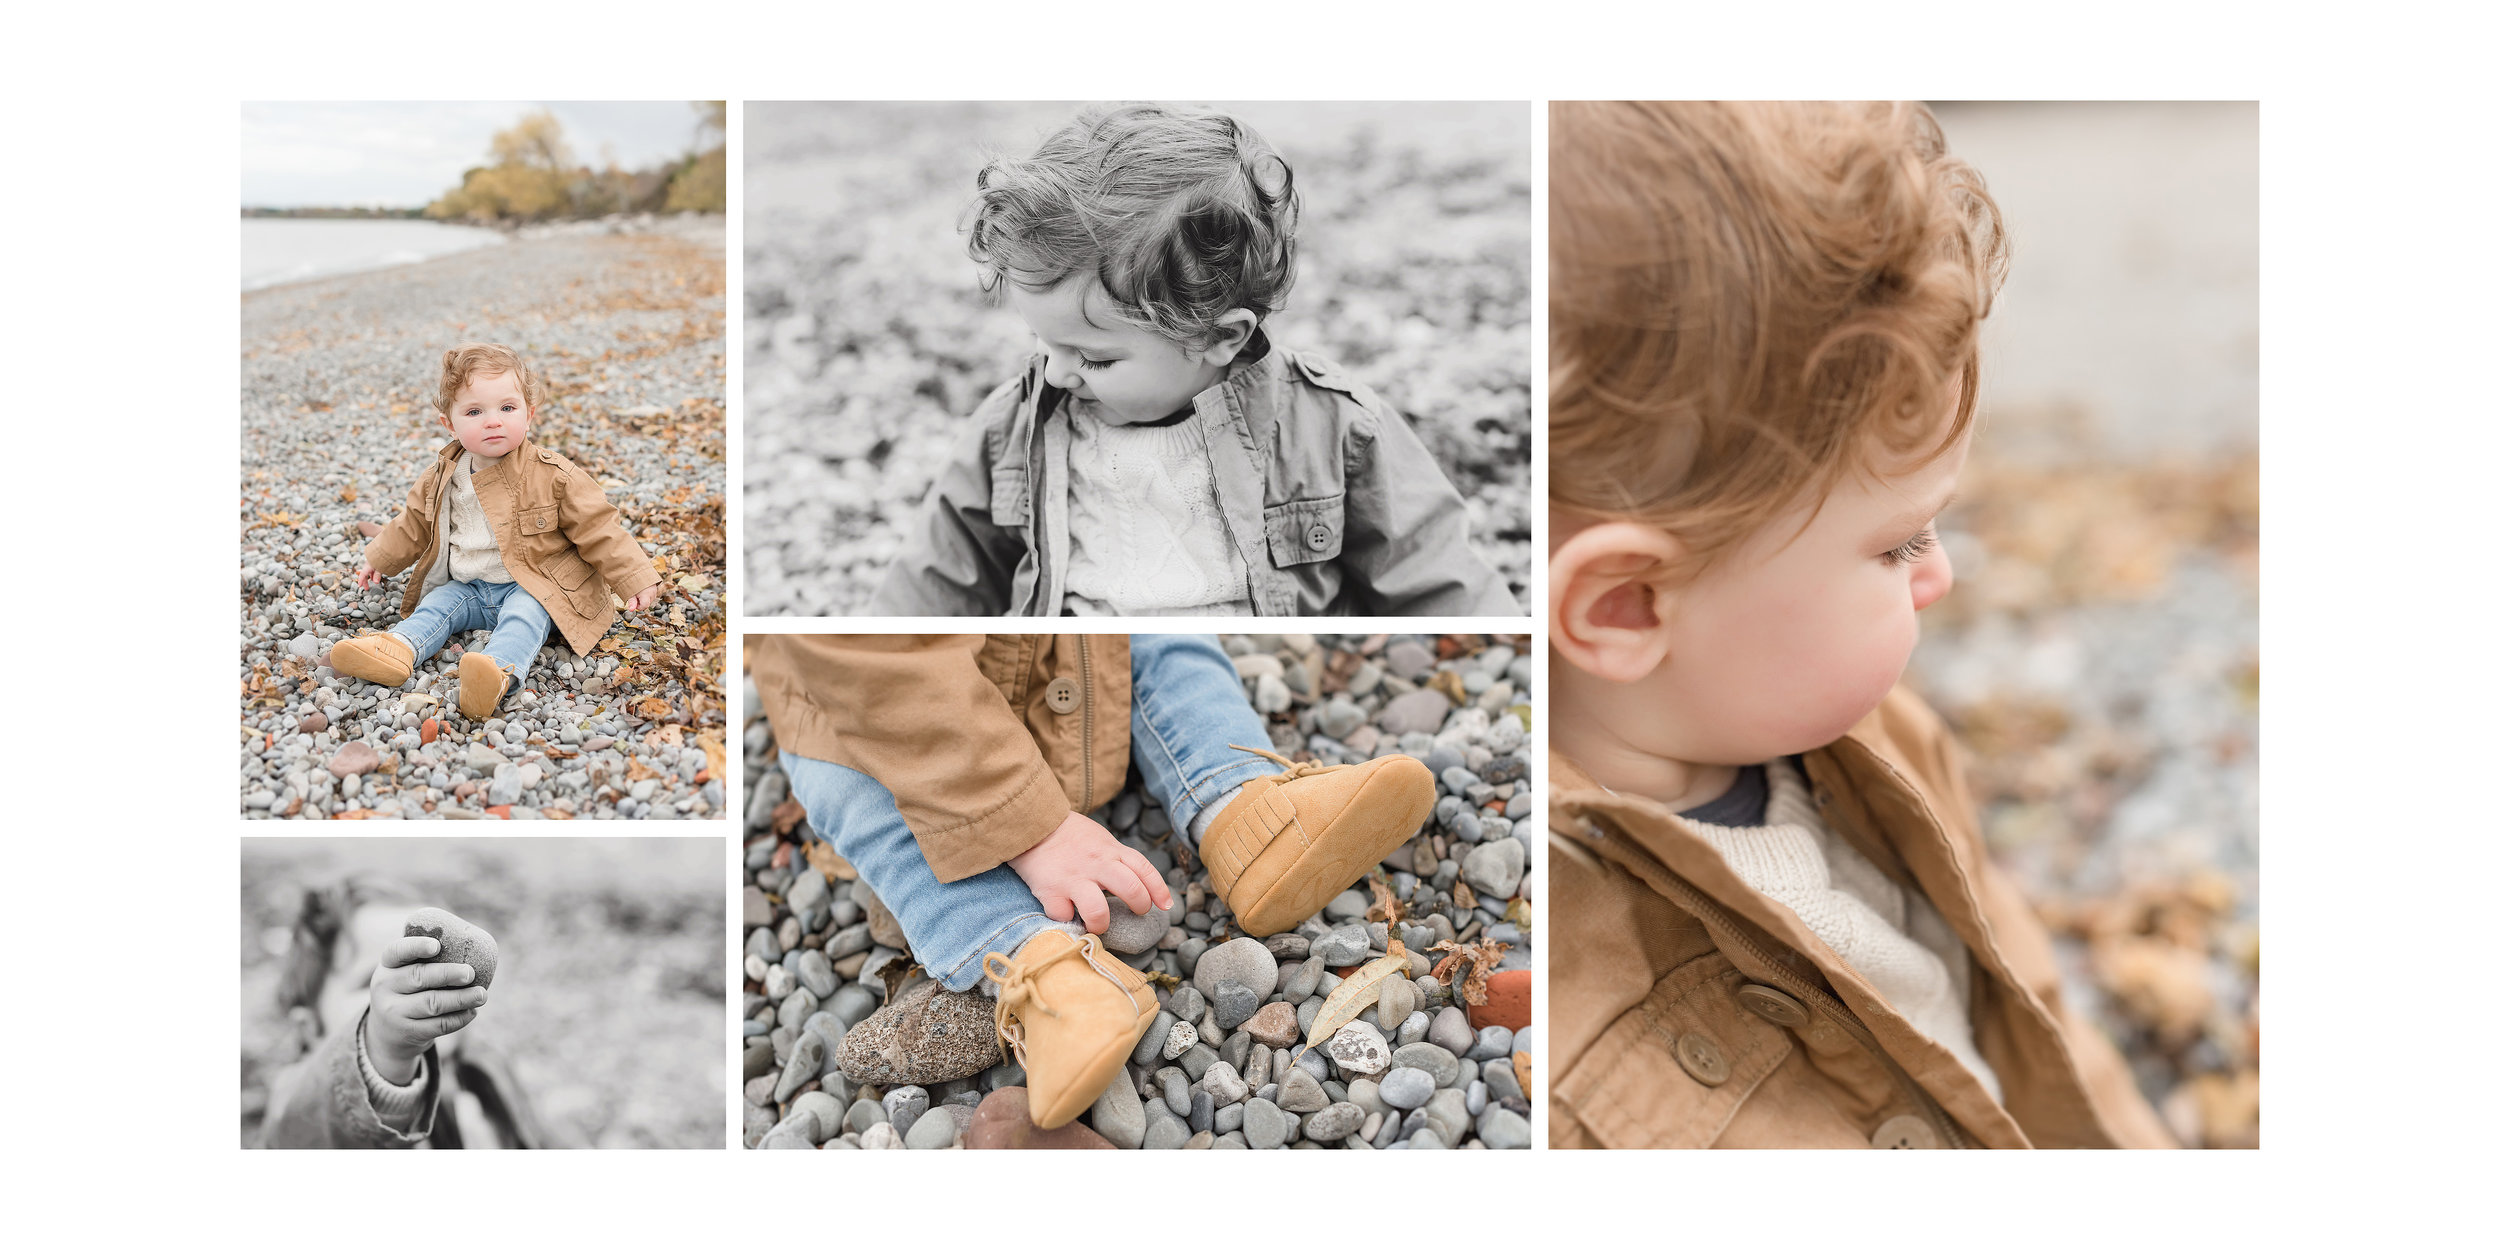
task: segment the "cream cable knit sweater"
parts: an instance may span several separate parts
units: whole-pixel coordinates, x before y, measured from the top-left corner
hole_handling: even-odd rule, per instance
[[[513,581],[501,557],[498,543],[471,480],[480,463],[473,453],[463,451],[461,463],[453,470],[447,512],[448,573],[452,580],[506,583]]]
[[[1878,990],[1915,1027],[1959,1058],[1993,1095],[2002,1098],[1998,1077],[1976,1048],[1970,1021],[1970,957],[1957,936],[1924,894],[1896,883],[1844,839],[1833,837],[1820,820],[1802,777],[1790,762],[1782,758],[1767,765],[1770,795],[1763,826],[1736,828],[1690,822],[1747,884],[1795,912],[1811,931]]]
[[[1069,402],[1069,561],[1064,608],[1083,615],[1251,614],[1247,565],[1234,546],[1215,495],[1213,469],[1198,414],[1166,426],[1123,426],[1101,420],[1090,403]]]

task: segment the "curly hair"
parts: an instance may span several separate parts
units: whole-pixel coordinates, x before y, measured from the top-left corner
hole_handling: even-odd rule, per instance
[[[1247,309],[1264,320],[1281,308],[1293,281],[1294,239],[1299,209],[1291,168],[1256,131],[1221,113],[1150,104],[1089,108],[1051,135],[1028,158],[993,157],[976,178],[977,195],[964,214],[968,254],[985,269],[983,288],[996,294],[1006,281],[1045,291],[1078,274],[1094,276],[1123,318],[1194,350],[1214,341],[1216,318],[1233,309]]]
[[[1584,518],[1644,520],[1674,533],[1686,549],[1685,577],[1803,499],[1818,504],[1839,480],[1881,456],[1926,463],[1971,425],[1978,382],[1978,329],[2003,279],[2007,256],[2000,215],[1979,174],[1951,154],[1931,111],[1918,104],[1554,102],[1549,127],[1551,500]]]
[[[439,414],[448,415],[460,389],[475,377],[510,373],[516,377],[524,398],[534,413],[544,408],[548,398],[548,390],[542,376],[527,366],[512,349],[501,344],[472,342],[447,350],[442,357],[435,407]]]

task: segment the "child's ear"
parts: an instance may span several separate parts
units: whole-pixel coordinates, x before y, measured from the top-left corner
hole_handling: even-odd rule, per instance
[[[1548,564],[1551,615],[1549,623],[1550,641],[1557,655],[1595,677],[1627,683],[1646,677],[1665,661],[1670,649],[1666,605],[1666,575],[1683,554],[1682,544],[1662,529],[1633,522],[1604,522],[1576,532],[1553,553]]]
[[[1246,309],[1237,308],[1223,313],[1216,319],[1215,328],[1216,338],[1201,354],[1202,359],[1211,366],[1222,367],[1229,365],[1246,346],[1259,322],[1258,315]]]

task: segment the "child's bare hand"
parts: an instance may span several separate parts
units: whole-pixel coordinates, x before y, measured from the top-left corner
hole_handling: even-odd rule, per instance
[[[624,602],[626,610],[636,612],[644,611],[661,597],[662,589],[660,583],[654,583]]]
[[[1117,841],[1107,829],[1081,813],[1072,812],[1047,838],[1007,863],[1024,880],[1052,919],[1064,921],[1081,916],[1088,932],[1100,934],[1107,928],[1110,916],[1105,894],[1116,896],[1134,913],[1143,914],[1156,907],[1171,907],[1170,889],[1142,855]]]
[[[368,588],[381,584],[383,577],[370,563],[364,563],[352,576],[352,583],[359,587]]]
[[[476,975],[466,963],[422,963],[440,953],[440,941],[430,937],[402,937],[385,946],[369,987],[369,1010],[364,1024],[367,1055],[377,1073],[395,1085],[408,1085],[418,1071],[418,1058],[439,1038],[457,1031],[471,1022],[486,999],[487,990],[470,986]]]

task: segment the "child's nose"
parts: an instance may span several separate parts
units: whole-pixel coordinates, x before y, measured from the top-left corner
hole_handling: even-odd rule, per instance
[[[1946,596],[1953,586],[1953,573],[1950,557],[1940,541],[1934,552],[1919,563],[1912,579],[1912,586],[1914,610],[1923,610]]]
[[[1064,390],[1075,390],[1078,384],[1079,376],[1072,355],[1046,350],[1044,379],[1046,384]]]

